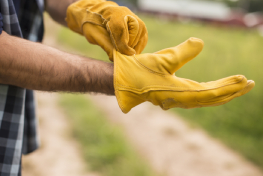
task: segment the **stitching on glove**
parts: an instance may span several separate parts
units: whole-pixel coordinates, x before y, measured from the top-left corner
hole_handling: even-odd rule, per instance
[[[126,110],[123,105],[122,100],[119,95],[119,90],[117,90],[115,94],[116,94],[117,100],[119,100],[119,103],[118,103],[121,109],[121,110],[126,111]]]
[[[204,84],[204,87],[209,87],[207,88],[212,87],[218,87],[219,88],[225,86],[223,85],[228,85],[235,84],[240,82],[245,78],[243,77],[241,81],[237,82],[236,82],[232,80],[228,80],[220,83],[216,83],[218,81],[219,81],[221,80],[213,81],[214,82],[215,82],[215,84],[210,86],[207,86],[205,85],[206,83],[198,83],[202,85],[203,84]]]
[[[114,74],[116,74],[116,79],[114,76],[114,81],[115,95],[118,101],[118,103],[122,111],[124,111],[125,108],[124,107],[121,99],[119,93],[119,88],[117,89],[118,82],[117,84],[118,80],[117,82],[118,78],[117,75],[119,75],[119,67],[117,66],[115,67],[114,68]],[[113,55],[117,54],[115,52],[117,51],[113,51]],[[116,65],[118,65],[117,62],[119,61],[116,61]]]
[[[219,101],[219,102],[223,101],[224,102],[223,100],[226,100],[233,96],[239,92],[241,91],[239,91],[234,93],[230,95],[229,95],[224,98],[220,100],[221,99],[217,100],[211,101],[212,99],[216,98],[216,97],[209,99],[211,100],[203,101],[198,101],[197,99],[195,100],[199,103],[206,104],[208,103],[209,104],[213,103],[214,104]]]
[[[137,53],[136,48],[138,45],[137,51],[138,49],[138,54],[139,54],[143,51],[139,51],[142,49],[140,49],[140,45],[144,46],[141,48],[145,48],[146,45],[148,41],[147,37],[148,35],[148,33],[146,33],[138,42],[134,47],[136,53]],[[146,42],[144,41],[147,40]]]
[[[119,85],[117,84],[118,80],[117,82],[118,77],[116,76],[116,78],[114,78],[114,85],[115,91],[115,95],[118,101],[118,103],[122,111],[126,111],[126,110],[123,105],[122,100],[120,97],[119,92],[119,88],[117,89],[116,85]],[[114,67],[114,74],[116,71],[116,75],[120,75],[119,74],[119,67],[117,66],[118,67]],[[118,65],[117,62],[116,60],[116,65]],[[117,51],[112,51],[115,52]],[[114,52],[113,55],[115,54]]]
[[[88,11],[94,14],[96,14],[100,16],[103,20],[102,24],[104,24],[104,23],[109,21],[105,19],[101,14],[87,10]]]
[[[238,82],[234,82],[226,84],[225,83],[227,82],[222,82],[222,83],[213,87],[207,87],[204,89],[197,89],[194,87],[186,87],[170,86],[154,85],[146,86],[141,89],[139,89],[132,87],[120,84],[116,79],[115,85],[116,83],[119,87],[119,90],[125,91],[129,91],[134,93],[138,93],[140,94],[145,93],[151,91],[168,91],[181,92],[185,91],[194,92],[198,92],[212,90],[220,88],[231,85],[236,84],[237,84],[243,81],[244,78]],[[177,88],[178,89],[178,88],[182,90],[175,90],[173,90]],[[116,76],[118,74],[118,70],[117,72]],[[120,89],[121,88],[123,89]]]
[[[154,85],[146,86],[141,89],[139,89],[132,87],[119,84],[117,85],[123,89],[118,89],[121,90],[128,91],[140,94],[145,93],[151,91],[166,91],[181,92],[185,91],[194,92],[200,92],[205,91],[212,90],[220,88],[231,85],[236,84],[237,84],[243,81],[244,78],[238,82],[228,83],[230,84],[223,85],[221,85],[225,83],[224,81],[220,86],[216,87],[207,87],[204,89],[197,89],[193,87],[184,87],[170,86]],[[182,90],[175,90],[173,89],[178,88]],[[165,88],[166,89],[161,89],[161,88]]]
[[[85,20],[82,25],[83,27],[83,24],[88,22],[101,26],[105,28],[105,23],[106,23],[109,21],[104,18],[103,17],[102,15],[95,12],[90,11],[87,9],[86,8],[86,12],[93,14],[95,14],[99,16],[103,21],[102,21],[100,25],[99,22],[95,20],[92,19],[94,18],[90,18],[88,13],[87,15],[88,15],[84,20]]]
[[[129,89],[133,89],[136,93],[144,93],[152,90],[157,91],[159,91],[155,89],[162,88],[167,88],[167,90],[166,89],[163,91],[168,91],[168,90],[173,91],[179,91],[177,92],[186,91],[196,92],[203,91],[212,90],[220,88],[231,85],[240,83],[241,82],[244,80],[244,76],[239,82],[231,82],[225,81],[220,84],[208,87],[207,87],[204,89],[198,89],[197,91],[195,87],[185,87],[171,86],[153,85],[147,86],[141,89],[139,89],[132,87],[123,85],[119,83],[118,82],[118,86],[124,88],[122,89],[119,90],[125,90],[127,91],[125,88]],[[138,61],[138,60],[135,55],[133,55],[134,59],[137,63],[138,64],[142,67],[148,70],[150,73],[155,74],[159,76],[165,77],[170,76],[174,76],[170,74],[165,74],[154,71],[144,65]],[[182,90],[171,90],[169,89],[174,89],[177,88],[184,89]],[[152,87],[155,86],[155,88],[151,88],[147,90],[144,90],[148,88],[148,87]],[[128,90],[128,91],[132,91],[130,90]],[[162,91],[161,89],[160,91]],[[226,83],[228,84],[225,84]]]
[[[169,76],[171,76],[171,74],[167,74],[155,71],[151,69],[143,64],[137,59],[135,55],[133,55],[134,59],[136,62],[138,64],[142,67],[146,69],[151,73],[164,77]]]
[[[126,31],[128,31],[128,36],[127,36],[129,40],[128,39],[128,43],[130,39],[129,35],[130,35],[128,26],[128,22],[126,22],[126,26],[125,24],[124,26]],[[128,16],[131,17],[130,15],[126,15],[123,19],[124,23],[125,23],[124,19]],[[136,35],[136,37],[137,37],[137,36]],[[127,43],[127,45],[128,45],[128,44]],[[136,54],[136,53],[135,52],[135,54]]]
[[[129,47],[132,47],[132,45],[134,45],[134,42],[135,44],[137,38],[140,37],[141,33],[139,32],[141,32],[140,28],[140,24],[137,18],[132,16],[133,15],[126,15],[123,19],[123,20],[127,17],[129,17],[137,20],[139,27],[138,32],[135,38],[134,39],[133,43],[132,42],[131,46],[129,46],[129,40],[127,44]],[[124,24],[126,31],[128,31],[128,37],[130,41],[129,23],[128,21],[125,26]],[[134,49],[135,53],[136,54],[137,54],[136,50]],[[137,44],[136,45],[139,43],[137,41]],[[133,47],[134,48],[135,48],[135,46]],[[125,24],[125,21],[124,22]]]
[[[114,37],[110,28],[110,26],[108,22],[106,25],[107,28],[110,32],[110,36],[114,43],[115,47],[117,51],[120,51],[118,48],[116,41]]]

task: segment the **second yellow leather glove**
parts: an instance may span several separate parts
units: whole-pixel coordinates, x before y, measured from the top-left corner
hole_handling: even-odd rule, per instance
[[[196,38],[190,38],[190,39],[175,47],[166,49],[152,54],[145,54],[130,56],[126,56],[114,50],[114,80],[115,94],[120,107],[123,112],[127,113],[134,107],[146,101],[148,101],[160,107],[165,110],[176,107],[183,108],[195,108],[221,105],[226,103],[235,98],[245,94],[253,88],[255,84],[253,81],[248,81],[243,75],[238,75],[211,82],[204,83],[200,83],[187,79],[177,77],[173,74],[186,63],[198,55],[201,51],[203,47],[203,41]]]
[[[80,34],[83,34],[91,44],[99,45],[103,49],[105,50],[111,60],[113,61],[113,49],[115,49],[119,52],[126,55],[140,54],[146,46],[148,39],[148,35],[146,27],[143,21],[127,8],[125,7],[119,6],[114,2],[102,0],[80,0],[70,5],[67,10],[67,16],[66,20],[69,28],[74,31]]]

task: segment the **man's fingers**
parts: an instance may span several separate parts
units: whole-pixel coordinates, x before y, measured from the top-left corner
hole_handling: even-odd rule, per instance
[[[145,24],[141,19],[137,18],[137,21],[138,19],[140,29],[138,35],[132,45],[128,45],[135,49],[136,53],[137,54],[141,54],[141,53],[144,49],[148,41],[148,32]]]
[[[128,15],[126,15],[123,21],[112,21],[107,24],[107,29],[111,37],[112,42],[114,45],[117,51],[123,54],[131,56],[132,55],[136,54],[140,54],[145,47],[147,43],[148,39],[148,34],[147,29],[143,21],[142,21],[138,18]]]
[[[106,26],[107,26],[107,31],[108,31],[110,35],[111,41],[115,47],[116,50],[121,53],[129,56],[133,55],[136,53],[134,49],[130,47],[129,48],[128,42],[129,44],[129,32],[128,30],[123,28],[123,25],[116,22],[113,24],[112,25],[110,21]]]
[[[133,48],[134,43],[137,42],[138,42],[138,40],[136,41],[137,38],[139,34],[139,29],[140,31],[139,26],[140,28],[139,23],[136,18],[128,15],[129,16],[125,16],[124,21],[126,28],[125,30],[129,30],[127,31],[128,33],[128,46],[132,47]]]

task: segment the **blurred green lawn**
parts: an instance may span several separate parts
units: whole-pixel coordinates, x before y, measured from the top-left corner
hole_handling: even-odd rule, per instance
[[[80,143],[82,148],[81,149],[82,154],[87,162],[87,164],[91,170],[96,172],[100,175],[107,176],[158,176],[154,172],[138,154],[133,148],[127,141],[126,138],[121,129],[107,121],[104,114],[89,101],[88,98],[83,95],[75,95],[65,94],[60,97],[60,104],[68,117],[73,129],[73,135]]]
[[[154,52],[169,47],[175,46],[179,44],[190,37],[197,37],[203,39],[205,43],[205,48],[201,54],[178,71],[176,72],[176,76],[191,79],[202,82],[215,80],[232,75],[241,74],[245,75],[249,79],[253,79],[256,83],[256,87],[247,95],[240,97],[225,105],[219,107],[203,108],[190,110],[174,109],[172,111],[182,114],[183,118],[195,126],[200,126],[205,129],[213,136],[220,139],[232,148],[240,152],[246,157],[263,168],[263,82],[261,76],[263,72],[263,39],[256,31],[240,30],[242,29],[212,26],[204,24],[191,22],[192,23],[185,24],[174,22],[168,22],[163,20],[145,16],[141,16],[142,20],[146,23],[149,34],[149,39],[148,44],[144,52]],[[108,60],[106,55],[99,47],[91,45],[82,37],[78,34],[74,34],[67,29],[63,28],[59,34],[58,39],[61,44],[71,47],[83,53],[84,55],[103,60]]]

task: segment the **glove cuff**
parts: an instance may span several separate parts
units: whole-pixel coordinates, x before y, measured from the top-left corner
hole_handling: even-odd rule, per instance
[[[122,85],[119,82],[120,77],[121,75],[121,71],[119,68],[119,61],[123,58],[117,58],[118,56],[117,52],[114,48],[113,54],[114,62],[114,83],[115,95],[117,99],[118,103],[119,106],[123,113],[127,113],[134,107],[144,102],[145,102],[142,95],[140,95],[134,92],[122,89]]]
[[[140,96],[135,93],[134,93],[127,91],[122,91],[118,90],[118,86],[114,86],[115,88],[115,95],[117,99],[118,103],[119,106],[123,113],[127,114],[132,108],[144,102],[146,101],[144,100],[143,100],[141,96]]]

